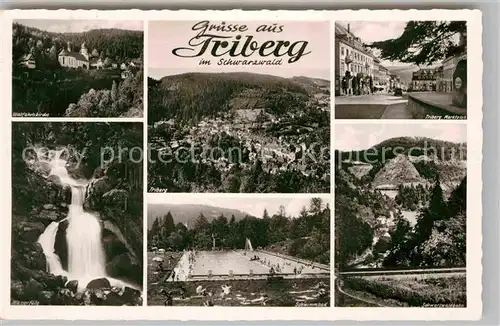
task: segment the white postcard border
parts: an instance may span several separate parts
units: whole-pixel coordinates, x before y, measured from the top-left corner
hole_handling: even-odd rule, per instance
[[[13,19],[91,19],[124,20],[265,20],[330,21],[331,25],[336,20],[348,21],[421,20],[466,20],[468,28],[468,76],[469,83],[468,104],[467,133],[468,145],[467,233],[467,308],[369,308],[325,307],[317,308],[307,307],[293,308],[269,307],[265,308],[237,307],[131,307],[37,306],[10,306],[11,195],[8,187],[1,198],[4,220],[2,231],[2,244],[1,257],[4,262],[1,275],[1,319],[59,319],[74,320],[78,319],[97,320],[224,320],[228,321],[249,320],[360,320],[476,320],[481,317],[482,305],[481,223],[482,213],[482,126],[482,33],[481,12],[477,10],[380,10],[375,12],[370,10],[312,11],[186,11],[150,11],[130,10],[108,11],[63,10],[51,11],[44,10],[8,11],[0,12],[1,42],[0,76],[1,80],[0,99],[3,105],[1,135],[5,142],[4,156],[1,163],[2,180],[11,180],[11,121],[36,121],[29,118],[11,118],[11,35]],[[39,121],[76,121],[80,119],[64,119],[46,118]],[[95,118],[90,121],[113,121],[107,118]],[[358,121],[362,123],[381,123],[377,121]],[[428,121],[432,123],[448,123],[443,121]],[[410,123],[427,123],[423,121],[411,121]],[[334,95],[330,104],[334,107]],[[332,298],[335,290],[332,283]],[[147,121],[142,118],[134,121]],[[334,233],[332,228],[332,242]]]

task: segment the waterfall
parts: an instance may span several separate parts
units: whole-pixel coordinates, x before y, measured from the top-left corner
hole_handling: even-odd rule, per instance
[[[69,175],[66,167],[67,161],[61,157],[65,150],[49,151],[49,157],[39,156],[40,161],[46,162],[50,165],[51,169],[49,176],[53,175],[59,177],[63,185],[71,187],[71,203],[67,217],[68,225],[66,232],[66,239],[68,250],[68,271],[63,270],[60,259],[55,252],[54,248],[55,240],[60,221],[51,223],[40,236],[38,240],[46,257],[49,272],[56,275],[63,275],[68,277],[68,280],[78,280],[79,284],[79,290],[83,290],[90,281],[97,278],[107,277],[105,269],[105,256],[101,240],[102,229],[100,220],[94,215],[84,211],[83,206],[85,198],[87,181],[83,180],[76,180]],[[110,282],[122,284],[122,282],[108,278]]]
[[[54,247],[56,235],[59,226],[59,222],[52,222],[40,236],[38,240],[41,246],[46,257],[47,265],[47,271],[53,274],[58,275],[66,275],[66,272],[63,270],[59,256],[55,255]]]
[[[68,219],[69,224],[66,233],[66,239],[68,247],[68,270],[69,274],[78,279],[87,278],[97,278],[106,275],[105,270],[105,260],[103,248],[101,242],[101,224],[98,218],[92,214],[83,211],[83,204],[85,197],[85,187],[71,186],[72,194],[71,204],[69,208]]]

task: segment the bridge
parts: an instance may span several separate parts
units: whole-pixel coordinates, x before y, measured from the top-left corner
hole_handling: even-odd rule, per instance
[[[337,273],[338,276],[389,276],[412,275],[435,274],[466,274],[466,267],[447,267],[445,268],[399,268],[397,269],[369,268],[356,269],[343,271]]]
[[[375,190],[382,191],[397,191],[398,189],[398,187],[393,185],[385,185],[377,187],[376,186]]]

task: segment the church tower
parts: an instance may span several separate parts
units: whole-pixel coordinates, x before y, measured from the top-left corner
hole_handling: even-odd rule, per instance
[[[89,56],[88,51],[85,45],[85,42],[83,42],[81,46],[81,48],[80,53],[88,60],[89,60]]]

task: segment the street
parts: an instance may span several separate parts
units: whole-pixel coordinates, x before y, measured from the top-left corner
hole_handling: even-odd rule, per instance
[[[374,95],[344,96],[335,97],[335,118],[338,119],[412,119],[413,118],[411,114],[407,109],[407,98],[399,96],[395,96],[387,94],[372,94]]]

